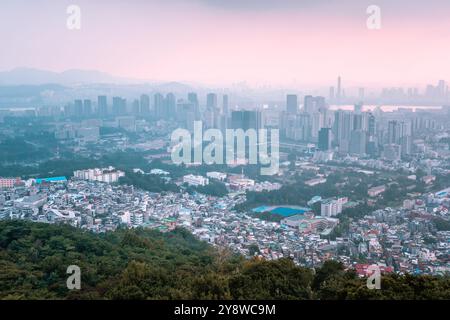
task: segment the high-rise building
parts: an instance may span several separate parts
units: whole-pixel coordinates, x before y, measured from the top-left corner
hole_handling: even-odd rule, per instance
[[[232,111],[231,116],[231,124],[233,129],[242,129],[245,131],[249,129],[253,129],[257,130],[261,128],[261,115],[260,111],[254,110],[250,110],[252,111]]]
[[[101,116],[105,116],[108,114],[107,97],[103,95],[102,96],[98,96],[98,100],[97,104],[98,110],[98,114]]]
[[[188,101],[192,104],[195,117],[196,121],[200,119],[200,114],[198,97],[196,93],[195,92],[192,92],[188,93]]]
[[[288,94],[286,98],[286,110],[288,114],[297,114],[298,112],[298,104],[297,95],[292,94]]]
[[[92,103],[90,99],[85,99],[83,102],[83,114],[86,115],[91,115],[92,113]]]
[[[400,131],[399,128],[400,128],[398,122],[394,120],[388,122],[388,130],[387,143],[390,144],[396,144],[399,140]]]
[[[331,129],[329,128],[322,128],[319,130],[318,139],[318,149],[322,151],[326,151],[330,149],[331,147]]]
[[[148,95],[144,94],[143,93],[140,97],[140,113],[144,115],[150,115],[150,98]]]
[[[195,106],[193,102],[184,100],[185,99],[180,99],[177,101],[176,108],[176,117],[175,117],[178,122],[183,123],[185,128],[192,132],[194,128],[194,122],[197,120],[195,110]]]
[[[207,93],[207,101],[206,105],[207,109],[217,109],[217,94],[213,93],[209,93],[208,95]]]
[[[335,119],[333,128],[333,132],[335,141],[339,147],[340,151],[344,152],[348,152],[348,146],[351,132],[353,129],[354,120],[353,119],[353,113],[346,111],[340,110],[335,111]]]
[[[349,153],[353,154],[360,155],[366,154],[366,149],[367,141],[366,136],[367,138],[367,134],[365,131],[359,130],[353,130],[351,133],[350,141],[349,146]]]
[[[133,115],[137,115],[140,114],[140,106],[139,101],[140,100],[136,99],[132,102],[132,110],[131,110]]]
[[[174,94],[172,93],[168,93],[166,96],[165,100],[166,108],[164,116],[168,119],[171,118],[175,118],[176,104],[176,98]]]
[[[334,101],[335,99],[335,87],[333,86],[331,86],[329,90],[329,97],[330,101]]]
[[[126,114],[126,99],[124,99],[120,97],[113,97],[113,104],[112,108],[114,116],[115,115],[122,115]]]
[[[337,100],[337,104],[340,104],[342,95],[341,80],[341,76],[338,76],[337,88],[336,99]]]
[[[226,94],[224,94],[223,97],[222,109],[222,113],[226,116],[228,115],[229,111],[229,96]]]
[[[78,99],[74,101],[74,112],[76,116],[81,116],[83,113],[83,101],[80,99]]]
[[[369,136],[374,137],[376,132],[376,126],[375,117],[372,113],[368,113],[367,120],[368,126],[367,130],[369,134]]]
[[[311,114],[319,112],[325,112],[327,108],[326,101],[325,103],[325,98],[320,96],[314,97],[310,95],[308,95],[304,97],[304,101],[303,112],[305,112],[309,114]]]
[[[164,96],[160,93],[156,93],[154,96],[154,102],[153,107],[154,105],[154,111],[156,119],[160,119],[164,118],[165,111],[164,104]]]
[[[355,130],[362,130],[363,128],[363,115],[360,113],[356,114],[353,114],[353,125],[352,129]]]

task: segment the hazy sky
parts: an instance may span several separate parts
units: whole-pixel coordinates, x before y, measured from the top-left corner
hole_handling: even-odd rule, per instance
[[[347,84],[369,85],[373,84],[394,85],[424,84],[442,79],[450,81],[450,0],[444,0],[190,0],[32,0],[0,0],[0,70],[8,70],[17,67],[30,67],[58,71],[69,69],[94,69],[125,77],[159,80],[190,81],[216,85],[245,81],[251,84],[293,85],[312,84],[333,84],[340,73]],[[81,7],[81,31],[71,31],[66,28],[67,8],[71,3]],[[373,3],[381,8],[382,30],[367,30],[367,7]]]

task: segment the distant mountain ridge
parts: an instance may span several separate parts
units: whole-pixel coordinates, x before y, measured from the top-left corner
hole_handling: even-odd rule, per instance
[[[55,84],[68,85],[94,83],[119,83],[130,82],[130,79],[116,77],[106,73],[94,70],[83,70],[73,69],[60,72],[56,72],[30,68],[16,68],[9,71],[0,72],[0,85],[32,85]]]

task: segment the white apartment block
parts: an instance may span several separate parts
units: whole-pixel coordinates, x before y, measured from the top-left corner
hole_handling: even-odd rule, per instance
[[[187,183],[190,186],[204,186],[209,184],[209,179],[202,176],[197,176],[190,174],[183,177],[183,183]]]

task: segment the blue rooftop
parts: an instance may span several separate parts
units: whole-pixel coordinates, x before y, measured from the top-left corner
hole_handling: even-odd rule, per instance
[[[287,217],[298,214],[303,214],[311,210],[310,208],[301,207],[297,206],[262,206],[252,209],[252,211],[256,213],[267,212],[271,212],[269,213],[280,215],[284,217]]]
[[[57,177],[41,178],[36,179],[36,183],[39,184],[41,184],[43,182],[66,182],[67,180],[65,176],[61,176]]]

